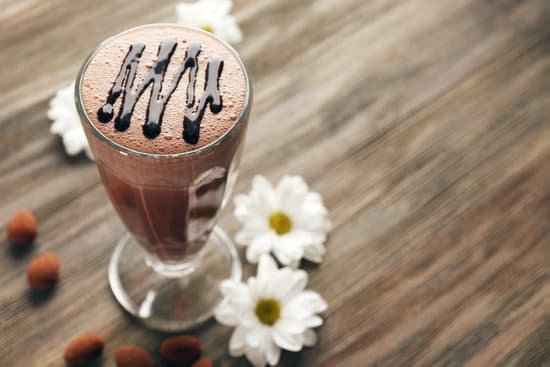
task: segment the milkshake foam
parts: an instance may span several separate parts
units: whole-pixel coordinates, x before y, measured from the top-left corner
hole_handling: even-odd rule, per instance
[[[97,50],[84,69],[80,87],[80,99],[85,112],[95,128],[105,137],[115,143],[131,150],[158,155],[175,154],[193,151],[209,145],[224,136],[239,119],[245,107],[249,91],[245,70],[235,53],[224,43],[203,31],[171,24],[161,24],[153,26],[135,28],[117,35],[105,41]],[[189,122],[188,134],[198,124],[196,140],[184,138],[186,113],[195,119]],[[214,106],[214,97],[201,105],[201,97],[208,97],[206,88],[208,84],[218,94],[220,105]],[[117,130],[117,118],[121,119],[124,99],[128,100],[126,125]],[[113,101],[110,119],[102,118],[101,112],[109,101]],[[156,113],[160,117],[150,125],[153,129],[143,129],[150,116]],[[218,71],[217,80],[208,80],[208,74]],[[189,56],[194,46],[198,52],[195,59]],[[220,64],[217,70],[211,70],[216,59]],[[189,84],[194,90],[189,97]],[[131,98],[136,99],[133,106],[129,103]],[[119,79],[119,91],[114,89]],[[141,86],[142,94],[136,96]],[[158,92],[155,99],[155,86]],[[132,84],[132,72],[135,76]]]

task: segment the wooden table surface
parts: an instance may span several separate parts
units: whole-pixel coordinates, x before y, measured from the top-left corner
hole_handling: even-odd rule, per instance
[[[235,12],[246,39],[237,47],[250,68],[255,90],[255,102],[236,192],[247,192],[253,174],[264,174],[274,181],[288,173],[302,175],[324,198],[334,225],[327,244],[327,255],[321,266],[307,266],[311,288],[320,292],[329,303],[316,347],[299,353],[283,355],[281,366],[550,366],[550,2],[546,0],[408,0],[245,0],[236,2]],[[0,0],[0,228],[3,232],[12,213],[25,207],[35,212],[41,229],[35,245],[22,251],[2,239],[0,263],[0,367],[63,366],[62,353],[68,339],[86,330],[96,331],[108,339],[100,366],[114,366],[113,353],[121,343],[136,343],[155,354],[165,335],[145,329],[124,314],[112,297],[107,280],[107,265],[114,246],[125,230],[106,197],[94,164],[83,157],[67,158],[59,138],[48,134],[47,103],[57,89],[71,82],[87,53],[106,37],[136,24],[175,20],[173,1],[146,1]],[[42,251],[54,251],[62,261],[62,278],[54,293],[45,298],[28,292],[25,273],[29,260]],[[246,360],[231,358],[226,350],[231,330],[212,321],[193,333],[203,339],[205,352],[219,366],[247,366]],[[220,223],[233,235],[238,227],[228,206]]]

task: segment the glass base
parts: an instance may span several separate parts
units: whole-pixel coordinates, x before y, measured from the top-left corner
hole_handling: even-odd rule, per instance
[[[222,280],[229,278],[240,280],[242,270],[238,255],[233,243],[224,231],[219,227],[215,227],[207,243],[201,251],[197,258],[180,272],[164,272],[155,264],[150,261],[145,250],[128,233],[120,240],[112,256],[109,267],[109,283],[114,296],[123,308],[150,328],[165,331],[180,331],[190,329],[209,319],[222,298],[219,285]]]

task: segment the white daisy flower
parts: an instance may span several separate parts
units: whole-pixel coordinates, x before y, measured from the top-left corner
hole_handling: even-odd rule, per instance
[[[192,3],[186,2],[180,3],[176,5],[176,11],[178,22],[182,24],[197,27],[215,34],[222,39],[229,43],[235,44],[241,42],[243,37],[240,29],[235,18],[230,13],[233,5],[231,0],[200,0]]]
[[[246,284],[228,279],[222,282],[220,288],[224,296],[222,303],[218,306],[215,312],[216,319],[222,324],[236,327],[230,340],[229,347],[230,354],[235,357],[245,355],[254,366],[259,367],[269,364],[273,366],[278,363],[282,349],[295,352],[300,350],[305,346],[313,346],[316,342],[316,333],[311,329],[322,325],[323,321],[317,314],[326,310],[327,304],[318,293],[305,289],[307,282],[307,273],[302,270],[294,270],[288,267],[279,269],[271,256],[265,254],[260,258],[256,277],[250,277]]]
[[[239,244],[247,246],[246,256],[249,262],[256,263],[261,255],[272,252],[281,264],[296,267],[299,263],[300,259],[304,258],[315,263],[320,263],[325,253],[324,243],[331,224],[327,217],[327,211],[323,204],[320,194],[309,191],[308,186],[300,176],[284,176],[275,188],[264,176],[255,176],[252,182],[252,191],[247,195],[237,195],[234,200],[235,204],[234,215],[244,225],[236,236],[236,240]]]
[[[93,157],[80,121],[78,113],[75,106],[74,97],[74,81],[72,84],[59,90],[54,98],[50,100],[49,108],[47,115],[53,122],[50,128],[50,133],[62,136],[63,143],[67,154],[73,156],[85,151],[86,154],[91,160]]]

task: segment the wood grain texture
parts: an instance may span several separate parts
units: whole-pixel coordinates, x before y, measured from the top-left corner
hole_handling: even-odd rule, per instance
[[[407,0],[236,0],[235,13],[246,37],[238,48],[250,69],[255,91],[255,102],[236,192],[247,191],[253,174],[261,173],[276,181],[285,173],[300,174],[323,196],[335,226],[326,245],[328,254],[321,266],[308,266],[311,288],[320,292],[329,303],[316,347],[282,357],[281,366],[550,366],[550,26],[550,2],[543,0]],[[102,39],[125,28],[144,23],[174,20],[174,0],[135,1],[0,0],[0,196],[0,230],[4,231],[11,214],[24,207],[35,211],[41,228],[36,245],[24,252],[0,242],[0,366],[63,366],[62,353],[68,339],[86,330],[102,333],[108,341],[99,366],[114,366],[113,353],[120,344],[135,343],[155,354],[165,335],[147,330],[122,313],[109,292],[106,269],[114,244],[124,231],[103,190],[94,164],[82,157],[66,158],[59,139],[48,134],[47,105],[56,90],[72,81],[84,57]],[[61,283],[50,297],[38,297],[28,291],[24,271],[34,255],[53,250],[63,262]],[[246,360],[229,357],[227,347],[231,330],[211,321],[193,333],[203,340],[205,352],[219,366],[247,366]],[[226,208],[220,224],[233,234],[239,226]]]

